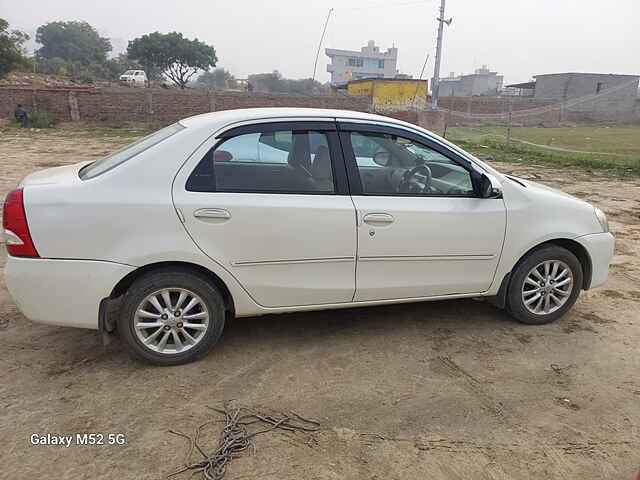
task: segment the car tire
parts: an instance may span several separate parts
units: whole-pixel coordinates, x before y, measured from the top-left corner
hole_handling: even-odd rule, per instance
[[[565,248],[555,245],[548,245],[532,251],[520,261],[514,269],[509,284],[509,289],[507,295],[507,307],[512,316],[521,323],[530,324],[546,324],[554,321],[563,316],[573,305],[579,296],[583,283],[583,272],[581,264],[574,254]]]
[[[223,298],[218,290],[205,276],[187,269],[165,269],[151,272],[140,277],[132,284],[124,295],[118,323],[118,331],[132,357],[151,364],[166,366],[188,363],[204,355],[221,337],[225,322],[225,308]]]

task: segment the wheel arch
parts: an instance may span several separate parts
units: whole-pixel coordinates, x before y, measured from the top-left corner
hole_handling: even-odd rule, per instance
[[[589,289],[591,283],[592,271],[592,261],[588,252],[584,246],[575,240],[564,238],[557,238],[555,239],[547,240],[532,247],[523,254],[514,265],[510,271],[510,272],[514,271],[521,262],[530,254],[535,251],[550,245],[555,245],[564,248],[574,254],[580,263],[583,271],[583,280],[582,289],[585,290]]]
[[[537,248],[550,244],[562,247],[568,250],[576,256],[581,265],[583,273],[583,280],[582,289],[587,290],[590,288],[593,268],[591,258],[586,248],[581,244],[575,240],[564,238],[560,238],[545,242],[538,247]]]
[[[504,308],[506,304],[506,298],[510,285],[512,273],[525,258],[533,252],[549,245],[554,245],[562,247],[574,254],[580,263],[583,271],[583,278],[582,289],[587,290],[590,288],[592,275],[592,260],[586,248],[581,244],[575,240],[567,238],[554,238],[537,244],[530,248],[522,254],[512,267],[504,276],[497,294],[491,298],[491,302],[500,308]]]
[[[136,280],[142,276],[151,272],[159,270],[166,270],[170,269],[185,270],[198,273],[212,283],[219,290],[224,302],[227,316],[235,316],[235,305],[233,297],[229,289],[223,280],[213,272],[205,267],[194,263],[179,261],[165,261],[145,265],[134,270],[121,279],[114,287],[109,297],[112,300],[121,297]]]

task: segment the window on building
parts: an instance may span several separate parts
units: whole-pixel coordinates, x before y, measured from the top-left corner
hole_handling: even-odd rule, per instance
[[[363,60],[362,58],[358,58],[352,57],[348,59],[348,64],[349,66],[358,67],[362,67],[363,65]]]
[[[383,60],[378,60],[378,68],[383,69],[384,69],[385,64],[384,66],[385,61]]]
[[[604,85],[602,82],[599,82],[597,83],[596,92],[597,94],[601,92],[602,89],[603,91]]]

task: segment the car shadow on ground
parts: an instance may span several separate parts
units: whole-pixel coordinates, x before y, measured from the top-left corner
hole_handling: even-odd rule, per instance
[[[444,328],[457,331],[473,331],[474,335],[490,332],[509,324],[517,324],[506,313],[485,302],[465,299],[443,301],[421,302],[371,307],[364,307],[317,311],[276,314],[232,319],[227,323],[221,343],[228,344],[262,342],[276,342],[280,344],[292,341],[300,342],[310,340],[320,344],[326,341],[334,341],[338,338],[363,335],[385,337],[435,333]]]
[[[408,303],[392,305],[264,315],[265,316],[235,318],[227,321],[222,338],[201,361],[207,362],[228,361],[232,363],[253,351],[276,350],[313,347],[331,353],[338,343],[341,348],[355,350],[363,344],[381,345],[394,340],[406,342],[410,339],[423,343],[427,341],[459,336],[469,336],[490,342],[496,331],[522,327],[504,312],[483,301],[456,300]],[[43,362],[48,364],[48,373],[54,375],[84,368],[146,368],[144,364],[129,359],[121,340],[117,335],[110,336],[110,343],[103,348],[101,337],[94,331],[33,324],[37,331],[25,342],[21,342],[20,349],[39,350]]]

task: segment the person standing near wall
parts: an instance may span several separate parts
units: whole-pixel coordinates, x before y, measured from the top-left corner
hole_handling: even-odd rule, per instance
[[[14,112],[14,116],[16,120],[20,123],[22,128],[26,128],[28,124],[28,113],[26,109],[20,104],[18,104],[16,109]]]

